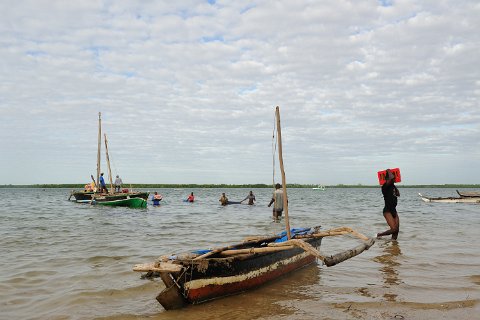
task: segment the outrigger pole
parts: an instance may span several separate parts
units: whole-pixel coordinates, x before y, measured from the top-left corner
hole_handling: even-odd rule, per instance
[[[291,238],[291,234],[289,222],[288,209],[288,203],[286,185],[286,178],[284,168],[282,150],[281,131],[279,106],[277,106],[276,109],[277,131],[278,146],[279,154],[279,160],[282,178],[283,200],[283,207],[285,211],[286,231],[288,240],[292,239]]]
[[[101,113],[100,111],[98,115],[99,119],[98,136],[98,141],[97,160],[97,178],[96,182],[97,188],[97,193],[100,189],[100,185],[99,181],[100,175],[100,169],[101,153],[100,155],[101,149]]]

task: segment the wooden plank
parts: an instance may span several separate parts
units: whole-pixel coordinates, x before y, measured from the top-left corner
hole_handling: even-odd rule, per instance
[[[133,271],[140,272],[147,272],[151,271],[156,272],[179,272],[182,270],[182,266],[177,264],[161,262],[162,263],[154,262],[150,262],[152,263],[139,264],[135,265],[133,269]]]
[[[241,254],[246,254],[263,253],[274,252],[293,249],[295,247],[291,245],[291,246],[268,247],[255,248],[230,250],[225,250],[221,252],[220,251],[220,255],[225,256],[229,256]]]

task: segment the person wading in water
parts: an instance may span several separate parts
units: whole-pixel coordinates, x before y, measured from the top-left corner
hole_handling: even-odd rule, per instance
[[[385,206],[383,210],[383,214],[386,221],[390,228],[390,229],[381,233],[376,234],[376,238],[392,234],[392,240],[396,240],[398,236],[400,223],[398,214],[396,209],[397,203],[397,198],[400,197],[400,193],[396,186],[394,185],[395,177],[391,170],[387,169],[385,178],[386,182],[382,186],[382,192],[385,202]]]

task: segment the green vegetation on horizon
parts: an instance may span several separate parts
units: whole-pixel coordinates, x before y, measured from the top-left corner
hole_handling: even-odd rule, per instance
[[[266,184],[129,184],[123,187],[131,187],[135,189],[142,188],[152,189],[157,188],[180,188],[184,189],[195,188],[272,188],[272,185]],[[43,184],[21,185],[15,185],[9,184],[7,185],[0,185],[0,188],[60,188],[83,189],[84,184]],[[401,185],[400,183],[399,187],[404,188],[480,188],[480,184],[449,184],[437,185],[433,184],[431,185]],[[336,185],[325,185],[326,188],[378,188],[380,185],[361,185],[363,184],[351,185],[338,184]],[[307,184],[287,184],[287,188],[311,188],[316,187],[319,185]]]

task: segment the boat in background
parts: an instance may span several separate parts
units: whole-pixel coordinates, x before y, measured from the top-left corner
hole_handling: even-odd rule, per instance
[[[424,202],[428,202],[449,203],[480,203],[480,197],[432,197],[428,197],[424,196],[420,193],[418,193],[421,198]]]
[[[96,181],[92,174],[91,177],[93,183],[85,185],[85,189],[78,191],[73,190],[70,195],[69,200],[73,197],[77,203],[91,203],[95,202],[97,204],[107,202],[112,205],[135,207],[141,201],[120,201],[123,200],[127,200],[135,198],[139,198],[145,201],[145,206],[149,196],[149,192],[144,192],[134,191],[130,189],[123,189],[122,192],[116,192],[113,185],[108,148],[108,143],[106,134],[104,134],[104,138],[106,155],[110,185],[110,192],[106,193],[101,193],[97,191],[100,190],[100,175],[101,145],[101,114],[99,111],[98,118],[98,139],[97,162],[97,177]],[[135,203],[135,205],[130,206],[128,205],[123,205],[126,203]]]
[[[351,258],[359,254],[373,245],[375,241],[349,228],[344,227],[325,231],[321,231],[319,227],[296,229],[291,229],[289,223],[285,173],[283,165],[280,122],[279,106],[276,110],[278,149],[282,177],[283,205],[285,216],[285,231],[278,235],[267,237],[256,237],[247,239],[240,243],[213,249],[194,251],[183,254],[176,254],[161,256],[158,260],[153,262],[134,266],[133,270],[139,272],[146,272],[145,278],[160,277],[165,286],[155,299],[167,310],[181,308],[189,304],[195,304],[239,293],[259,286],[269,281],[313,263],[319,258],[326,266],[332,266]],[[350,250],[328,257],[322,255],[318,250],[324,237],[350,234],[364,241],[362,244]]]
[[[98,196],[93,199],[91,203],[94,205],[112,206],[116,206],[134,208],[146,208],[147,206],[147,200],[146,200],[142,198],[130,198],[130,197],[123,199],[109,199],[109,197],[108,196],[104,197]]]
[[[480,198],[480,192],[478,191],[462,192],[456,190],[457,193],[460,197],[465,198],[476,197]]]
[[[312,190],[319,190],[323,191],[327,189],[326,188],[324,185],[318,185],[317,187],[313,187]]]

